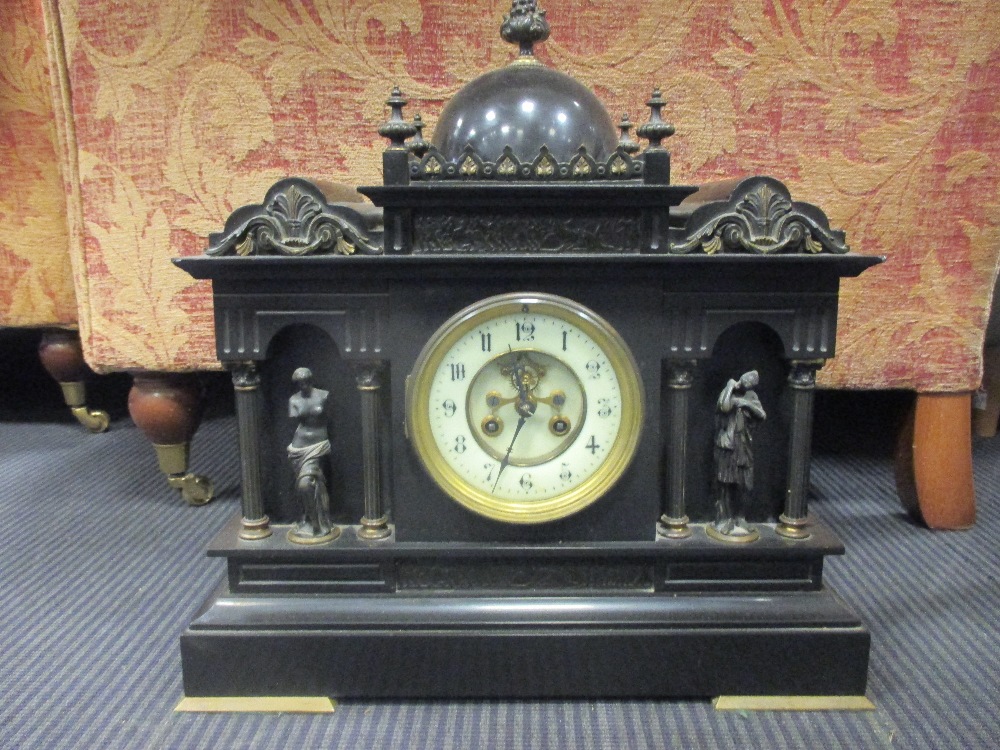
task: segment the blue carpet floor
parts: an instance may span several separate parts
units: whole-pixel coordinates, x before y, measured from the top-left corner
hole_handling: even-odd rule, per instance
[[[396,702],[343,702],[332,715],[206,715],[173,713],[182,694],[178,639],[195,610],[223,575],[223,562],[203,556],[204,546],[239,507],[235,420],[224,415],[208,420],[195,438],[192,467],[215,478],[219,499],[204,508],[188,508],[164,483],[149,445],[126,418],[117,419],[107,434],[92,436],[64,419],[16,419],[0,422],[0,513],[7,524],[0,547],[0,749],[99,748],[411,748],[567,748],[620,750],[630,748],[980,748],[1000,747],[1000,561],[1000,439],[978,442],[974,450],[980,521],[971,532],[933,533],[919,527],[902,513],[895,495],[890,458],[849,447],[818,454],[813,469],[814,499],[810,508],[844,539],[847,555],[827,561],[827,580],[871,628],[873,643],[868,695],[878,707],[873,713],[717,713],[708,701]]]

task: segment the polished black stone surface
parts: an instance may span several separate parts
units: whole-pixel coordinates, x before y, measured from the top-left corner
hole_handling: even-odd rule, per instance
[[[541,147],[545,146],[557,161],[568,162],[583,145],[592,158],[599,160],[608,158],[617,145],[617,134],[610,116],[592,91],[571,77],[537,63],[515,63],[504,68],[484,74],[468,84],[455,95],[444,109],[434,131],[432,142],[448,159],[456,159],[467,145],[471,145],[482,159],[493,161],[499,160],[508,144],[518,160],[530,162],[538,156]]]
[[[789,468],[809,458],[808,436],[799,427],[810,403],[791,390],[789,366],[834,356],[839,284],[881,260],[844,253],[670,253],[668,245],[669,209],[692,190],[653,180],[638,184],[389,184],[364,191],[385,209],[385,255],[185,258],[177,263],[192,275],[213,280],[219,361],[258,363],[263,428],[242,433],[260,462],[263,507],[274,525],[271,538],[253,542],[237,540],[238,520],[225,531],[209,553],[227,558],[227,576],[181,637],[185,692],[189,695],[313,695],[414,698],[863,694],[871,638],[864,625],[823,583],[823,560],[844,547],[815,524],[807,541],[779,538],[774,525],[802,476]],[[532,526],[506,524],[470,513],[445,494],[419,463],[406,434],[406,383],[423,346],[448,319],[470,304],[513,291],[563,296],[597,312],[620,333],[636,360],[648,414],[634,462],[597,503],[571,516]],[[342,537],[322,549],[293,549],[285,537],[296,510],[287,500],[287,388],[294,368],[308,366],[336,398],[330,469]],[[757,369],[769,419],[754,435],[754,494],[744,510],[762,537],[747,546],[715,542],[703,530],[715,518],[711,460],[718,395],[728,377]],[[635,239],[626,247],[594,254],[579,235],[556,254],[542,238],[553,223],[574,227],[597,217],[632,224]],[[357,437],[361,417],[354,373],[375,359],[386,373],[374,422],[382,441],[367,455]],[[378,471],[393,535],[379,543],[359,540],[363,466]],[[466,248],[456,227],[479,223],[493,230],[505,220],[536,239],[507,252],[479,239]],[[656,530],[664,509],[691,522],[691,537],[667,541]],[[443,253],[429,253],[419,228],[438,220]]]
[[[712,541],[697,527],[689,539],[648,541],[627,543],[539,544],[445,544],[360,541],[350,526],[334,544],[293,550],[280,525],[266,541],[250,542],[238,539],[239,519],[232,519],[210,546],[209,555],[226,557],[230,573],[181,637],[186,695],[327,695],[339,697],[529,697],[714,695],[723,694],[864,694],[871,636],[860,620],[821,582],[822,556],[844,552],[838,538],[819,523],[811,526],[809,540],[784,540],[766,525],[749,561],[745,549]]]

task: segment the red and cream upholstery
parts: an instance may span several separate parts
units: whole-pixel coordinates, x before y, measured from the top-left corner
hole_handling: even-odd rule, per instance
[[[0,327],[43,329],[40,353],[46,369],[62,384],[66,401],[79,421],[95,433],[108,427],[108,414],[86,408],[84,386],[87,371],[76,331],[78,315],[70,250],[70,228],[67,222],[67,198],[69,191],[58,133],[53,87],[57,84],[59,69],[52,64],[41,3],[28,0],[11,0],[3,5],[3,22],[0,26]]]
[[[661,86],[677,133],[670,141],[676,182],[694,184],[750,174],[772,174],[787,184],[796,197],[822,207],[856,252],[887,255],[888,261],[843,287],[837,358],[820,373],[820,386],[845,389],[908,389],[918,393],[915,453],[958,445],[948,488],[919,476],[926,520],[933,525],[962,526],[973,522],[968,427],[969,395],[981,382],[983,336],[1000,250],[1000,34],[991,0],[872,2],[718,0],[706,3],[546,0],[553,36],[535,49],[540,59],[592,86],[615,119],[624,113],[641,123],[652,87]],[[42,247],[69,247],[75,272],[79,324],[87,359],[96,369],[183,373],[216,368],[209,289],[170,265],[170,257],[200,253],[234,208],[259,201],[271,183],[291,174],[352,184],[380,184],[384,99],[397,84],[431,131],[443,104],[465,81],[511,58],[496,29],[510,5],[503,1],[306,2],[302,0],[128,0],[124,2],[42,0],[40,25],[16,24],[7,34],[24,52],[16,73],[44,81],[48,64],[54,85],[30,84],[29,105],[17,118],[55,124],[60,139],[29,138],[2,169],[0,250],[7,264],[34,270]],[[54,282],[37,267],[14,291],[0,291],[0,308],[50,304],[56,317],[73,318],[64,257]],[[9,100],[1,95],[5,154],[11,151]],[[24,197],[45,194],[33,216],[23,215]]]

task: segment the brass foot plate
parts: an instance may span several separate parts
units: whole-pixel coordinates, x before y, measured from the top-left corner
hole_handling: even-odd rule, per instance
[[[719,696],[712,701],[716,710],[757,711],[868,711],[875,710],[875,706],[866,696]]]
[[[336,702],[327,697],[299,696],[242,696],[240,697],[184,697],[175,708],[175,712],[230,713],[334,713]]]

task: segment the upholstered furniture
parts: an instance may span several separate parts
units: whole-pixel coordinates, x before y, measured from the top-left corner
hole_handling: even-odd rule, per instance
[[[1000,286],[994,286],[991,314],[986,331],[984,347],[984,369],[982,386],[976,397],[973,426],[976,435],[982,437],[995,437],[1000,426],[1000,299]]]
[[[77,307],[69,247],[69,232],[66,220],[66,198],[52,95],[52,69],[46,50],[45,24],[40,3],[22,0],[4,3],[4,18],[0,36],[0,327],[34,328],[43,330],[39,352],[44,367],[61,384],[67,405],[82,424],[94,433],[105,430],[110,422],[107,413],[86,407],[85,381],[88,374],[77,329]]]
[[[563,18],[539,57],[592,86],[611,110],[641,123],[650,80],[659,81],[676,134],[671,140],[674,182],[696,184],[751,174],[774,174],[798,197],[823,208],[856,252],[888,256],[886,262],[843,288],[837,357],[818,374],[821,387],[847,389],[908,389],[917,394],[913,429],[903,435],[901,486],[932,526],[962,527],[974,522],[969,421],[970,394],[980,385],[983,335],[999,253],[1000,41],[992,2],[979,0],[940,5],[918,0],[895,4],[726,2],[678,4],[596,0],[583,8],[567,0],[542,2],[550,18]],[[88,362],[99,371],[122,371],[183,375],[217,367],[212,337],[210,289],[170,265],[171,257],[201,254],[207,238],[237,206],[258,202],[272,182],[289,175],[319,176],[354,185],[380,183],[382,142],[372,126],[386,119],[383,101],[397,84],[431,130],[443,103],[467,80],[511,56],[494,31],[507,2],[307,3],[299,0],[94,2],[42,0],[40,26],[25,59],[37,67],[47,56],[58,137],[58,173],[15,169],[28,183],[17,192],[38,191],[66,204],[66,221],[36,217],[66,235],[74,265],[80,331]],[[27,33],[15,22],[12,39]]]

